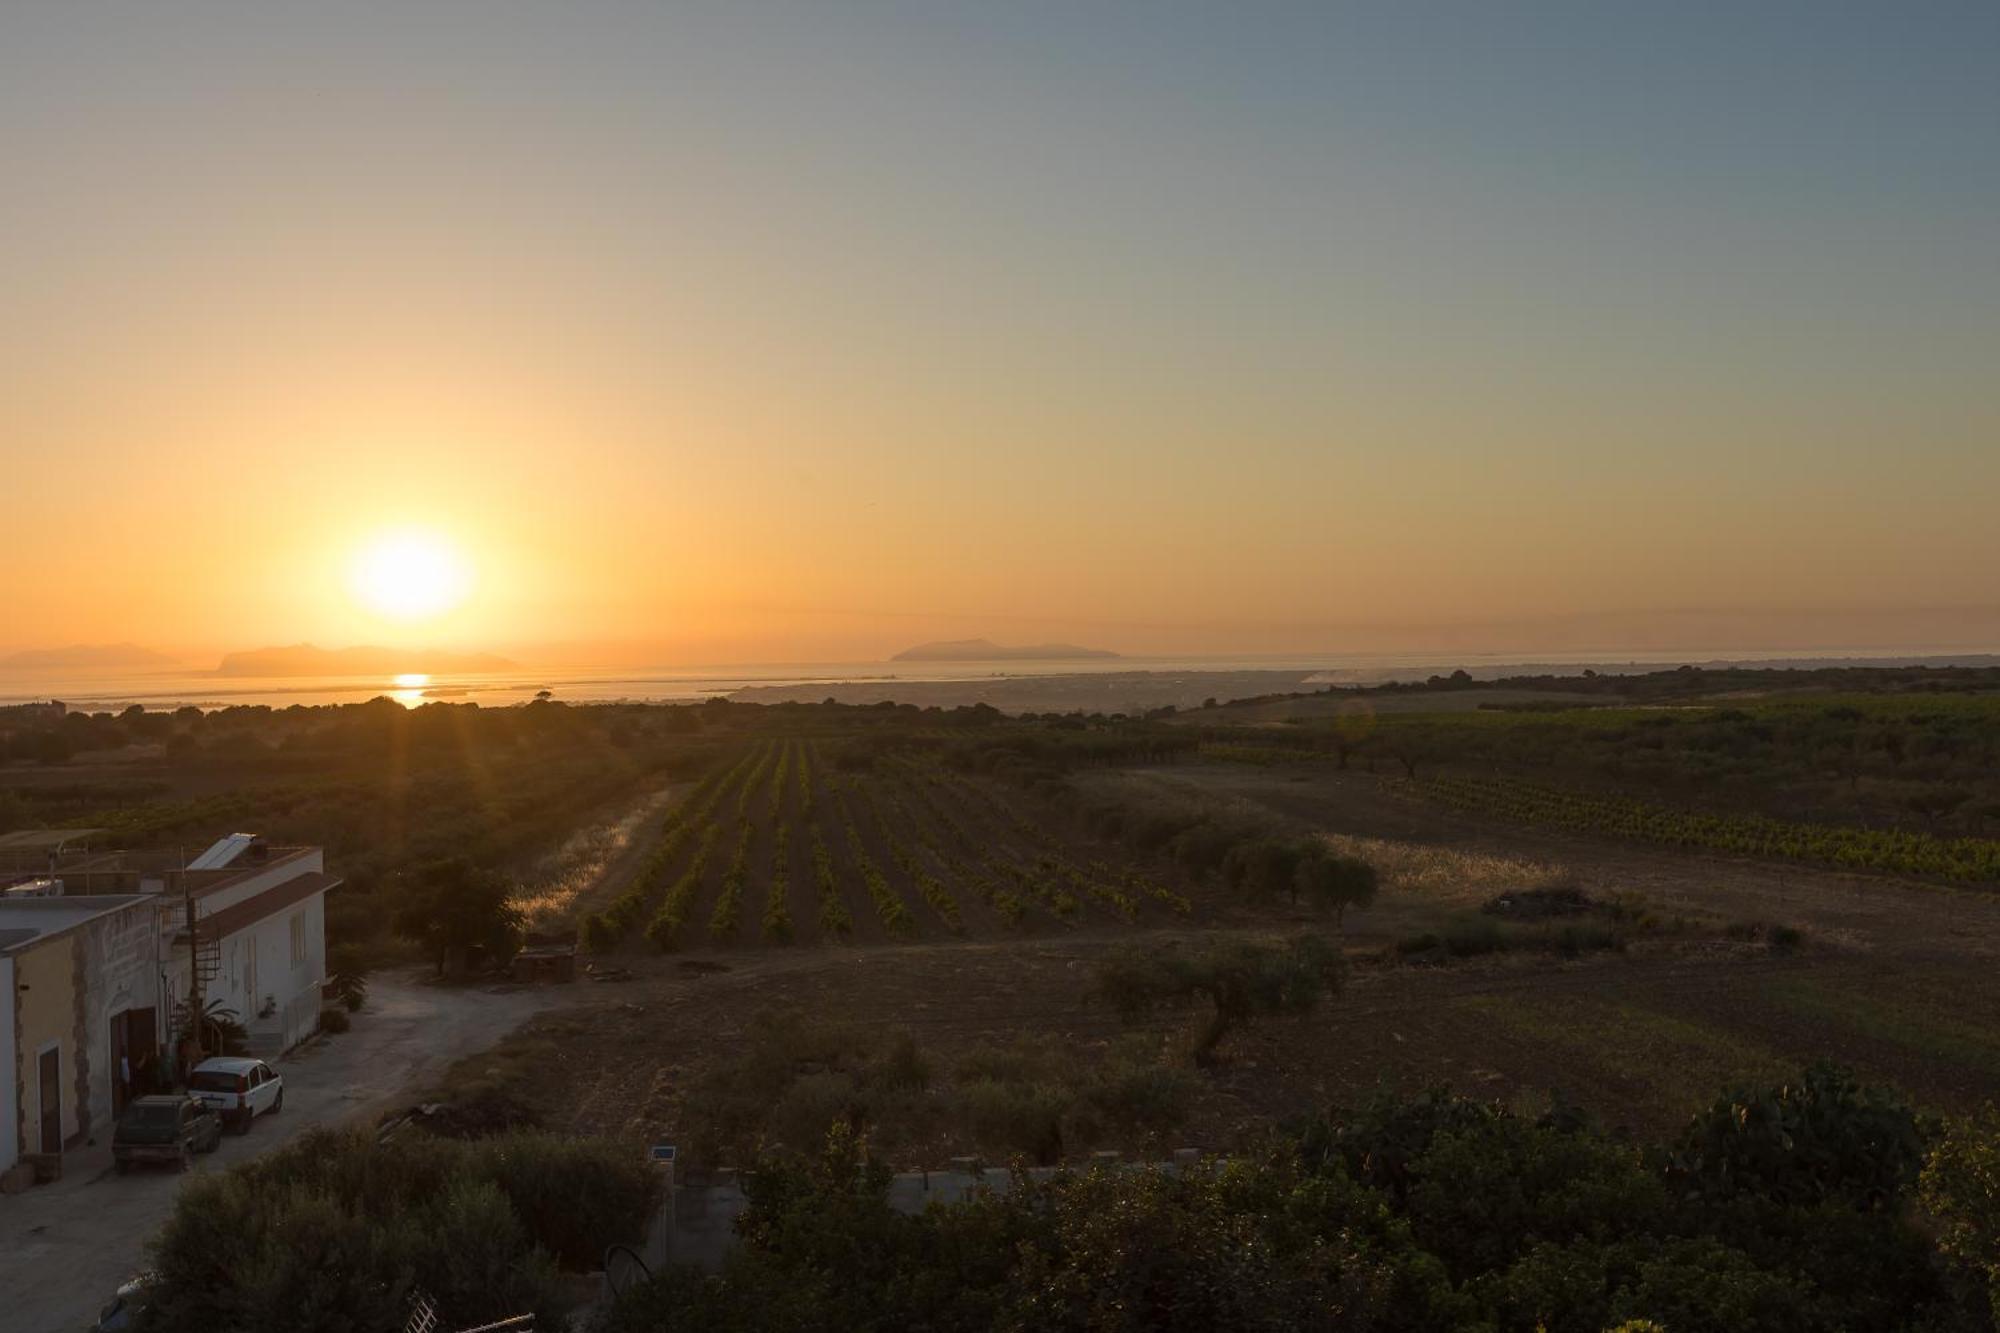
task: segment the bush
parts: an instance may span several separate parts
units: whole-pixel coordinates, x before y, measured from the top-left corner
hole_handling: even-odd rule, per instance
[[[596,1140],[520,1136],[475,1145],[411,1134],[382,1143],[361,1132],[313,1130],[260,1159],[188,1181],[152,1250],[155,1276],[145,1328],[173,1333],[221,1328],[399,1328],[413,1286],[428,1292],[452,1327],[530,1313],[551,1327],[559,1326],[568,1304],[550,1257],[582,1272],[598,1266],[605,1244],[643,1237],[658,1186],[653,1170],[636,1150]]]
[[[1688,1189],[1718,1200],[1746,1194],[1782,1203],[1811,1206],[1830,1199],[1866,1210],[1890,1209],[1915,1181],[1924,1158],[1916,1118],[1907,1106],[1886,1093],[1861,1087],[1846,1071],[1820,1063],[1792,1083],[1767,1091],[1738,1091],[1719,1099],[1693,1120],[1673,1148],[1668,1175]]]
[[[969,1151],[999,1162],[1020,1153],[1042,1162],[1100,1146],[1124,1146],[1183,1121],[1195,1081],[1188,1071],[1161,1065],[1157,1040],[1136,1035],[1086,1059],[1048,1042],[1025,1039],[1008,1045],[976,1045],[947,1057],[924,1051],[910,1034],[817,1023],[789,1012],[761,1014],[752,1022],[742,1055],[709,1071],[692,1091],[687,1110],[691,1156],[704,1161],[743,1161],[763,1146],[799,1150],[821,1142],[838,1122],[866,1128],[874,1142],[890,1150],[921,1149],[932,1162],[951,1152]]]
[[[322,1009],[319,1019],[319,1031],[326,1034],[335,1035],[349,1032],[352,1023],[347,1011],[339,1008]]]
[[[1922,1171],[1919,1197],[1938,1233],[1940,1251],[1987,1286],[1992,1313],[2000,1316],[2000,1110],[1989,1103],[1978,1116],[1950,1122]]]
[[[1259,1015],[1310,1012],[1326,992],[1340,986],[1344,962],[1336,949],[1315,935],[1301,935],[1281,948],[1239,940],[1215,940],[1190,949],[1125,947],[1111,955],[1098,969],[1098,990],[1127,1021],[1167,1005],[1201,998],[1211,1005],[1211,1014],[1195,1039],[1191,1053],[1198,1062],[1208,1059],[1221,1038],[1236,1026]]]
[[[650,1166],[641,1160],[631,1145],[601,1138],[568,1138],[535,1133],[515,1133],[470,1144],[469,1165],[475,1174],[494,1183],[531,1234],[566,1270],[587,1272],[601,1266],[604,1252],[611,1245],[643,1238],[659,1185]]]
[[[1482,913],[1508,920],[1521,921],[1540,921],[1555,917],[1580,915],[1594,910],[1597,906],[1581,888],[1568,885],[1554,886],[1511,891],[1491,897],[1479,909]]]
[[[1432,1260],[1416,1251],[1374,1195],[1345,1181],[1307,1176],[1286,1165],[1242,1165],[1180,1173],[1112,1170],[1017,1181],[1011,1191],[903,1217],[887,1207],[885,1174],[862,1160],[853,1137],[836,1134],[818,1159],[773,1158],[751,1176],[742,1244],[712,1278],[671,1271],[622,1298],[600,1327],[600,1333],[649,1333],[662,1328],[828,1330],[918,1328],[944,1333],[999,1329],[1278,1333],[1303,1328],[1408,1330],[1463,1327],[1469,1312]]]

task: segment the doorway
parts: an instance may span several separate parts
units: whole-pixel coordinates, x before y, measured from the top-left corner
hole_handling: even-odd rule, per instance
[[[38,1065],[39,1101],[39,1149],[41,1153],[51,1155],[60,1154],[62,1146],[61,1131],[61,1062],[59,1046],[53,1046],[40,1053]]]
[[[132,1099],[151,1092],[157,1045],[155,1010],[151,1007],[125,1010],[111,1017],[110,1024],[112,1067],[112,1112],[115,1119]]]

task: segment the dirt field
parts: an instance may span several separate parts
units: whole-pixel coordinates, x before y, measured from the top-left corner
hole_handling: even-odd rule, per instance
[[[1203,1073],[1183,1141],[1225,1147],[1295,1114],[1356,1101],[1380,1085],[1406,1089],[1440,1082],[1503,1101],[1563,1094],[1614,1122],[1667,1131],[1728,1082],[1777,1078],[1817,1058],[1833,1058],[1938,1110],[1968,1108],[2000,1091],[2000,895],[1493,827],[1425,805],[1366,775],[1191,765],[1095,777],[1094,782],[1167,784],[1199,797],[1260,807],[1358,846],[1386,866],[1387,886],[1375,906],[1349,916],[1344,939],[1354,967],[1343,993],[1310,1017],[1263,1021],[1226,1039],[1221,1064]],[[633,979],[590,987],[588,1007],[542,1018],[521,1036],[543,1063],[531,1093],[553,1124],[674,1140],[688,1087],[713,1063],[737,1053],[746,1023],[765,1008],[909,1029],[930,1049],[1023,1037],[1090,1050],[1123,1030],[1092,990],[1095,962],[1120,942],[1199,931],[1199,923],[1125,927],[1096,922],[1033,937],[698,952],[675,957],[621,956]],[[1425,967],[1395,960],[1392,941],[1496,892],[1553,875],[1597,895],[1634,894],[1672,927],[1618,952],[1565,961],[1535,953]],[[1789,955],[1726,935],[1726,923],[1783,922],[1805,932],[1805,945]],[[1207,927],[1272,932],[1314,924],[1302,913],[1274,911]]]

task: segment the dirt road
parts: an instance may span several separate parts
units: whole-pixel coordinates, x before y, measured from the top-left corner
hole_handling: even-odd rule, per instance
[[[275,1065],[286,1083],[284,1112],[258,1121],[245,1137],[225,1136],[218,1152],[197,1159],[196,1173],[220,1170],[274,1148],[310,1126],[334,1124],[385,1109],[459,1057],[488,1046],[534,1013],[559,1003],[573,993],[562,989],[448,990],[378,976],[371,987],[369,1004],[347,1034],[314,1043]],[[145,1265],[145,1243],[169,1214],[184,1177],[163,1170],[116,1176],[105,1131],[96,1143],[68,1156],[64,1181],[0,1199],[0,1292],[7,1293],[0,1323],[9,1333],[49,1333],[87,1328],[120,1283]]]

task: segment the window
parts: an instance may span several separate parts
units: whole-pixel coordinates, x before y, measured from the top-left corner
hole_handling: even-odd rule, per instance
[[[291,961],[294,966],[301,965],[307,961],[307,938],[305,913],[299,913],[290,920]]]

